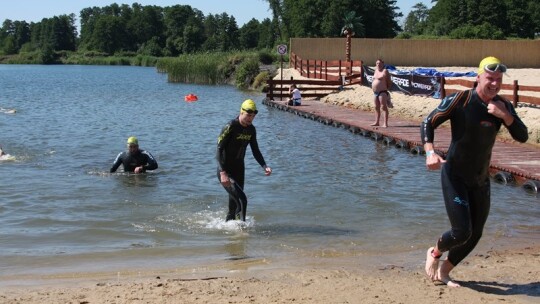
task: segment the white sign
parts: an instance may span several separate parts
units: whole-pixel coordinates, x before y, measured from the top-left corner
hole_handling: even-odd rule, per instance
[[[287,45],[278,45],[277,50],[280,55],[288,54],[287,53]]]

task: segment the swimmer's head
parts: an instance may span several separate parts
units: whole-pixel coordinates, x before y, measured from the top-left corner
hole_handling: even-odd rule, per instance
[[[134,136],[130,136],[132,137],[129,137],[127,141],[127,145],[137,145],[138,147],[138,139]]]
[[[507,66],[502,63],[498,58],[491,56],[485,58],[481,61],[479,65],[477,74],[479,75],[485,72],[494,72],[498,71],[502,73],[505,73],[507,69]]]
[[[251,114],[257,114],[258,112],[256,105],[254,101],[250,99],[248,99],[244,101],[241,106],[241,112]]]

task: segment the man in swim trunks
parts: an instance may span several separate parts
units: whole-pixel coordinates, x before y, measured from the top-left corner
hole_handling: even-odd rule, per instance
[[[128,151],[120,152],[116,158],[110,170],[111,173],[115,172],[122,163],[125,172],[143,173],[149,170],[154,170],[158,168],[157,162],[153,156],[148,152],[139,148],[138,141],[137,137],[131,136],[133,137],[129,137],[127,141]]]
[[[252,123],[255,117],[258,112],[254,100],[248,99],[242,103],[239,116],[228,123],[224,126],[218,138],[217,151],[216,157],[218,162],[217,175],[220,182],[229,195],[229,210],[225,221],[234,220],[240,220],[245,221],[246,216],[247,198],[243,191],[245,170],[244,161],[247,146],[250,145],[252,153],[256,160],[264,170],[265,175],[269,176],[272,172],[271,168],[267,166],[265,161],[259,149],[256,134],[256,130]]]
[[[421,137],[426,153],[426,164],[428,169],[433,170],[441,168],[441,178],[444,201],[452,229],[443,233],[434,247],[427,249],[425,271],[429,278],[442,282],[451,287],[461,286],[450,278],[450,272],[474,249],[481,237],[484,225],[488,217],[490,206],[490,187],[489,170],[491,154],[497,133],[503,123],[514,139],[520,142],[526,142],[528,138],[527,128],[517,115],[511,103],[498,95],[503,81],[503,74],[507,68],[500,60],[494,57],[486,57],[479,63],[476,88],[456,93],[444,98],[439,105],[421,124]],[[434,151],[434,130],[447,119],[451,121],[452,140],[445,160]],[[445,251],[449,253],[439,267],[439,261]]]
[[[373,77],[372,87],[374,94],[374,103],[376,115],[376,119],[374,123],[371,124],[371,126],[379,126],[380,122],[381,108],[384,113],[384,121],[381,127],[388,127],[388,119],[389,113],[388,108],[392,108],[393,106],[391,103],[389,90],[392,84],[390,75],[387,69],[385,69],[384,63],[381,59],[377,59],[376,66]]]

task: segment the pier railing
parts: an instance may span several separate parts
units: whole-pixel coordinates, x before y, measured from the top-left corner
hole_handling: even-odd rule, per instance
[[[342,81],[336,80],[329,81],[323,80],[308,80],[294,79],[292,78],[288,80],[277,80],[271,79],[267,81],[266,96],[269,100],[273,100],[280,99],[285,100],[291,97],[289,90],[290,85],[296,84],[301,92],[302,98],[312,97],[317,98],[323,97],[333,92],[341,90],[343,87]]]
[[[540,97],[529,96],[527,95],[519,94],[519,92],[527,91],[532,92],[540,92],[540,87],[534,86],[526,86],[518,84],[518,80],[514,80],[513,84],[502,84],[501,89],[507,91],[512,91],[512,94],[498,94],[501,96],[513,102],[514,107],[518,107],[518,103],[524,103],[531,104],[536,106],[540,106]],[[446,85],[454,85],[462,86],[467,88],[471,88],[475,87],[476,82],[462,79],[447,79],[443,76],[441,79],[441,99],[448,95],[462,90],[461,89],[447,88]]]
[[[309,78],[304,80],[291,78],[286,80],[280,80],[272,79],[267,81],[267,86],[265,89],[266,95],[270,100],[281,99],[287,99],[291,96],[288,91],[290,85],[294,84],[298,86],[304,99],[310,97],[319,98],[323,97],[333,92],[341,90],[345,86],[356,84],[362,84],[362,78],[363,72],[362,61],[351,61],[335,60],[331,61],[319,60],[306,60],[291,52],[289,65],[298,71],[301,76]]]
[[[362,78],[363,70],[362,66],[363,62],[359,60],[350,61],[340,60],[334,60],[330,61],[324,60],[309,60],[303,59],[295,53],[291,53],[289,63],[291,67],[300,72],[301,76],[313,79],[319,79],[329,81],[341,81],[345,85],[357,84],[362,82]]]

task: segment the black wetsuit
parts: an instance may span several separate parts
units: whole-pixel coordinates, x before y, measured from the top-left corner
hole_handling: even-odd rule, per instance
[[[153,170],[158,168],[157,162],[152,155],[148,152],[144,150],[139,150],[138,153],[134,154],[125,151],[118,154],[110,170],[111,173],[116,171],[121,164],[123,164],[124,172],[134,172],[136,167],[143,166],[143,172],[149,170]]]
[[[441,104],[423,121],[421,128],[422,143],[433,143],[434,137],[434,129],[447,120],[451,120],[451,128],[452,140],[441,173],[442,188],[446,209],[451,225],[451,230],[444,233],[439,240],[437,247],[442,252],[449,251],[448,260],[455,266],[471,252],[481,238],[483,228],[488,216],[490,207],[490,191],[489,168],[492,151],[496,136],[504,120],[487,113],[487,105],[481,100],[476,91],[472,89],[451,95],[442,100]],[[514,139],[521,142],[527,141],[528,137],[527,128],[517,115],[511,103],[498,96],[494,98],[504,102],[508,110],[514,118],[513,123],[507,128]]]
[[[220,171],[225,171],[231,180],[231,187],[224,187],[229,194],[229,211],[226,220],[236,219],[240,219],[245,221],[247,204],[247,199],[243,191],[245,174],[244,159],[247,146],[250,145],[252,153],[256,160],[263,168],[267,166],[259,149],[256,137],[256,128],[252,125],[243,127],[237,118],[225,125],[220,134],[218,139],[217,152],[216,156],[218,164],[217,175],[221,183]]]

